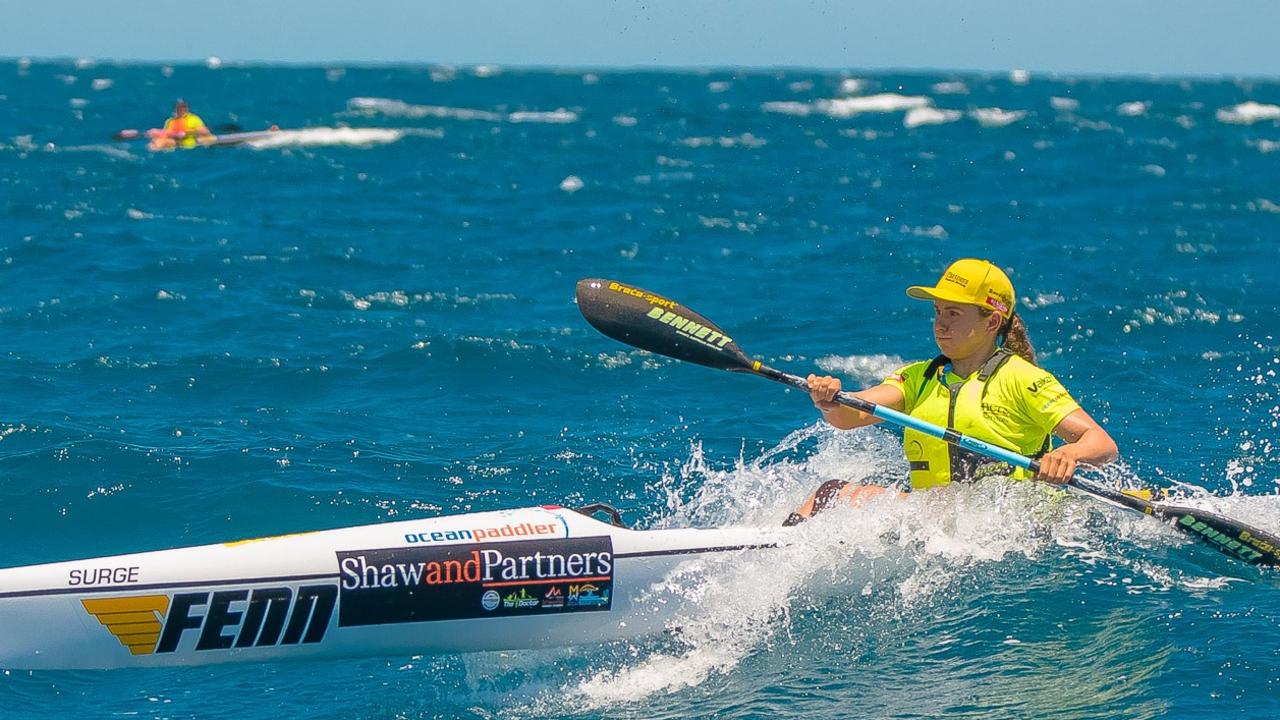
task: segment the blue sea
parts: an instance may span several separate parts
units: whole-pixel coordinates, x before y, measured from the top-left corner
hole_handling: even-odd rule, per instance
[[[765,70],[530,70],[495,67],[157,65],[0,61],[0,545],[10,566],[371,523],[545,504],[613,503],[636,528],[777,524],[821,480],[902,476],[900,436],[881,426],[842,434],[824,426],[806,396],[763,380],[691,366],[620,345],[589,328],[573,301],[580,277],[616,278],[679,300],[723,326],[748,353],[784,370],[838,374],[850,388],[872,385],[904,362],[932,357],[931,308],[903,294],[961,256],[986,257],[1009,270],[1040,359],[1119,442],[1123,459],[1101,481],[1166,488],[1262,528],[1280,532],[1280,81]],[[608,645],[498,653],[99,672],[2,672],[0,717],[19,718],[936,718],[1260,718],[1280,715],[1280,575],[1231,560],[1151,520],[1020,484],[988,483],[821,517],[805,527],[812,553],[785,567],[749,553],[663,636]],[[213,128],[285,129],[252,145],[154,154],[112,133],[160,125],[179,96]],[[868,560],[888,542],[894,562]]]

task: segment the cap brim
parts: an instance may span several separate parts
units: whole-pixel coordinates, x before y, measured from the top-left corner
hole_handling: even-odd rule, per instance
[[[911,286],[906,290],[906,294],[914,299],[925,300],[950,302],[969,305],[979,305],[970,297],[958,294],[953,294],[942,291],[935,287],[917,286]]]

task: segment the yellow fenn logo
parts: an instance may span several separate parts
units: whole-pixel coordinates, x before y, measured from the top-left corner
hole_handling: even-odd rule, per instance
[[[153,653],[162,630],[163,622],[169,608],[170,598],[165,595],[145,596],[81,600],[86,611],[92,615],[134,655],[147,655]]]

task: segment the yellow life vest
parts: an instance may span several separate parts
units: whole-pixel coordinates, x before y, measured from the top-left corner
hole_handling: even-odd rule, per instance
[[[164,129],[166,133],[186,133],[183,137],[175,139],[179,147],[186,148],[195,148],[198,143],[199,130],[206,126],[198,115],[188,112],[181,118],[170,118],[165,122]]]
[[[1056,378],[1050,373],[1001,348],[968,378],[955,375],[945,357],[905,366],[884,381],[903,392],[906,414],[1027,456],[1038,457],[1050,449],[1053,430],[1067,416],[1080,407]],[[904,429],[904,451],[909,464],[912,489],[918,490],[995,475],[1024,479],[1032,474],[911,429]]]

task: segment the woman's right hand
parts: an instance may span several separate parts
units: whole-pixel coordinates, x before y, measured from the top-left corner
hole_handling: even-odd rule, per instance
[[[841,381],[833,376],[818,376],[811,374],[807,377],[811,398],[815,406],[825,413],[841,407],[839,403],[833,401],[842,388]]]

